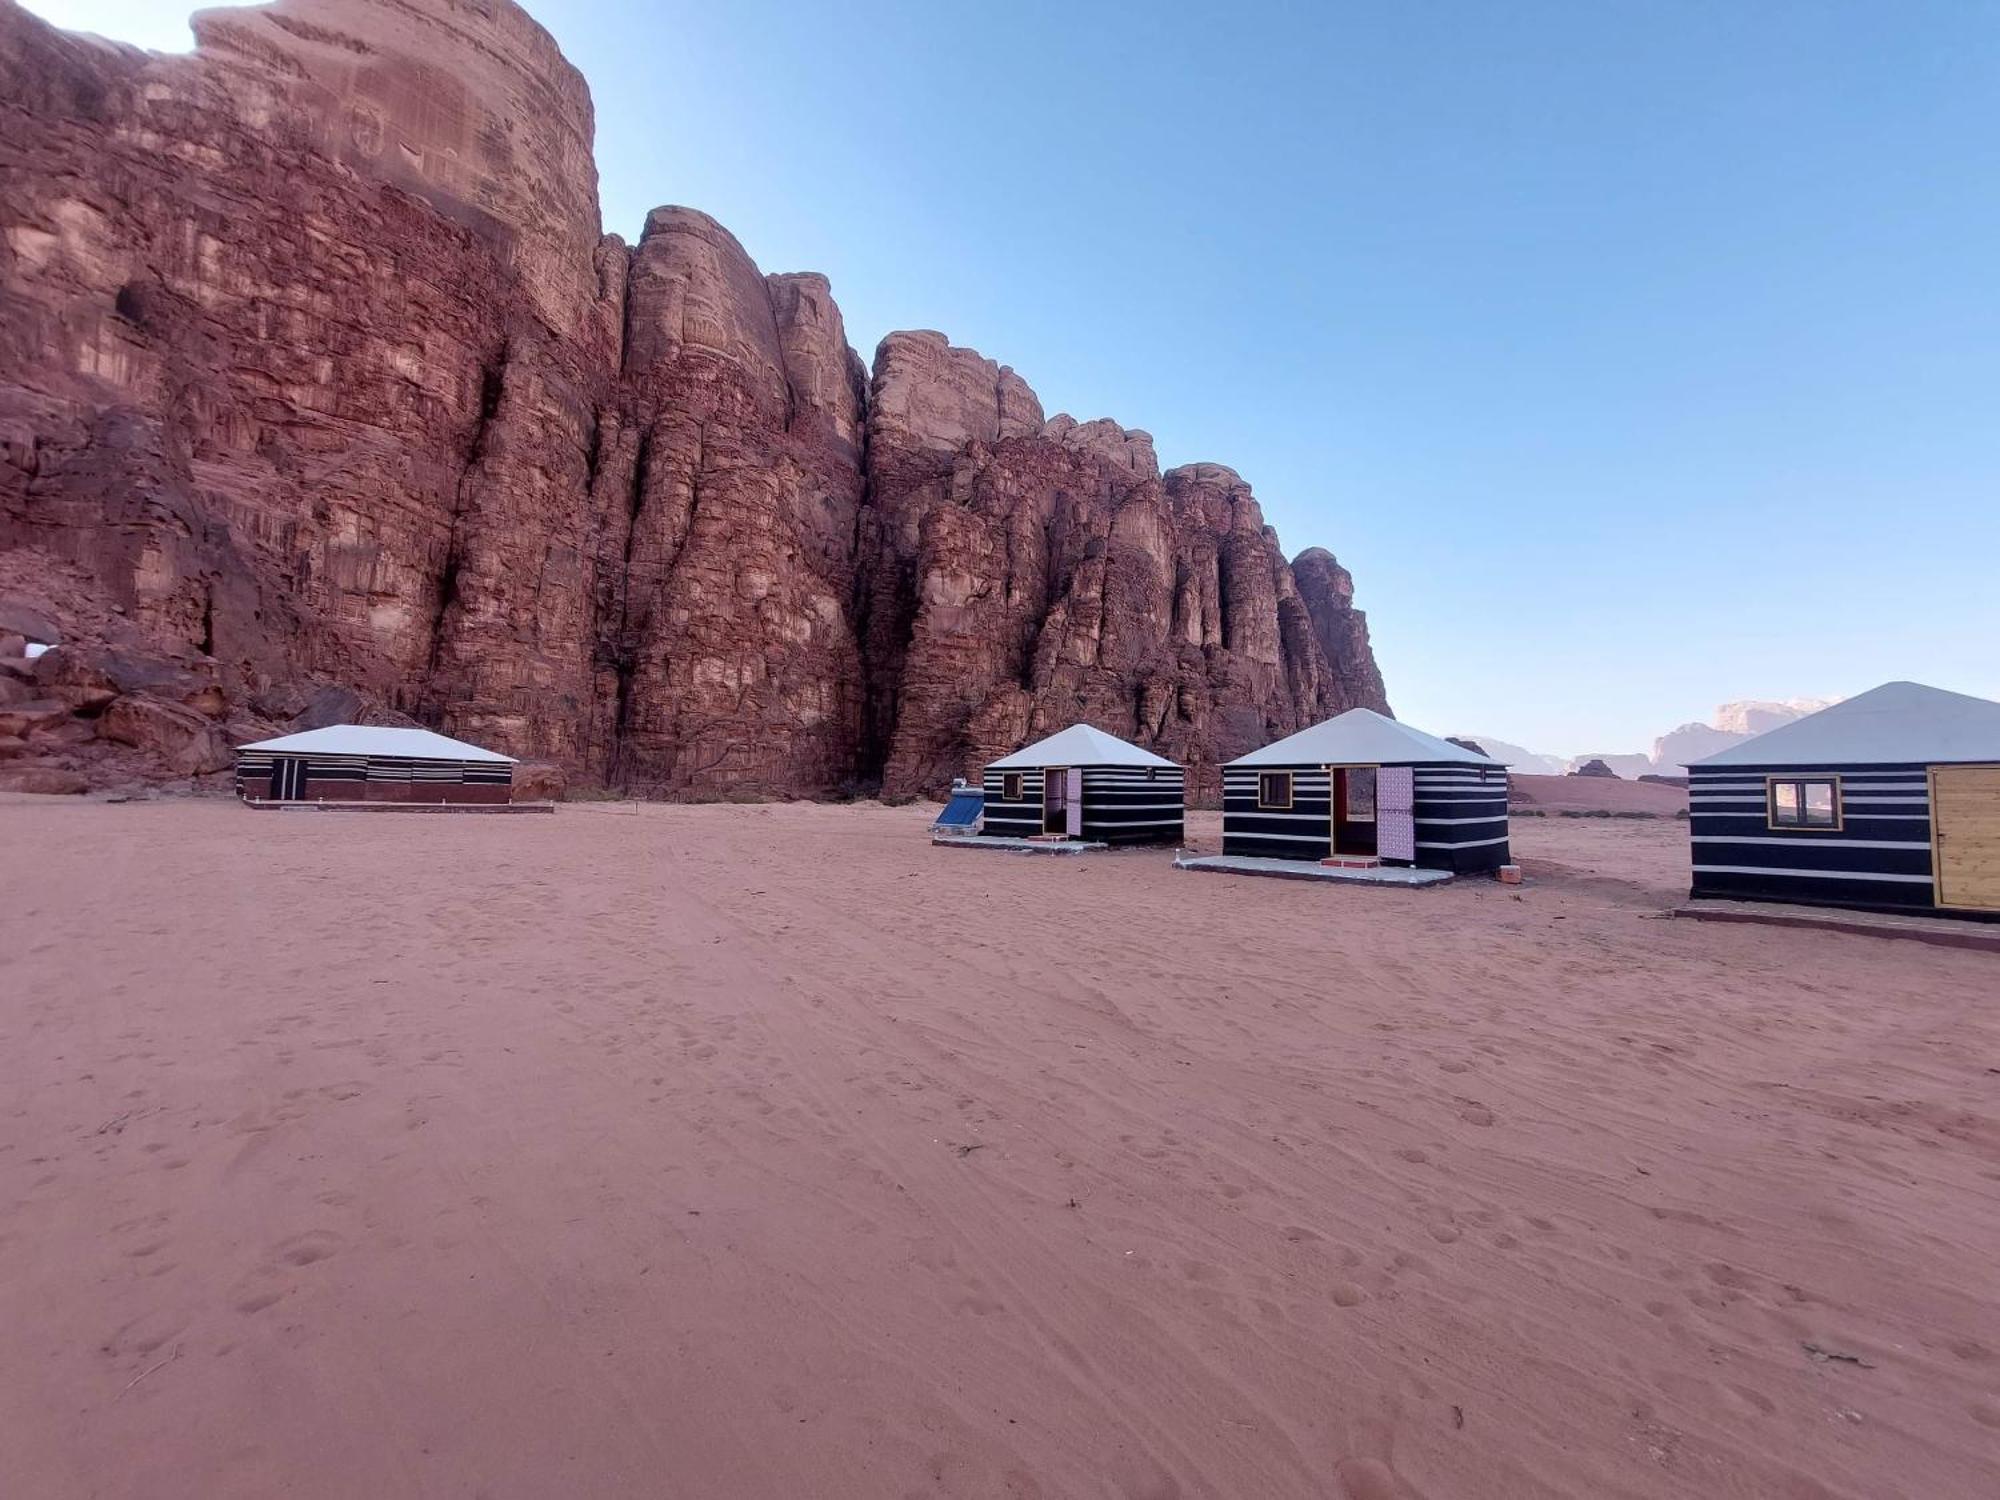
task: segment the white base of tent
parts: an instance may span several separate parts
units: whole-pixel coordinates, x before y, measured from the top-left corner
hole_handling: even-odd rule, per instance
[[[1714,922],[1814,928],[1864,936],[1921,941],[1939,946],[1965,947],[2000,952],[2000,923],[1969,922],[1958,916],[1931,916],[1919,907],[1899,913],[1713,898],[1694,898],[1670,911],[1674,918]]]
[[[1107,849],[1108,844],[1074,839],[1031,839],[990,836],[958,836],[938,834],[932,837],[933,845],[1017,852],[1053,854],[1075,854]]]
[[[1421,887],[1444,883],[1454,878],[1452,872],[1422,868],[1393,866],[1352,867],[1328,866],[1315,862],[1244,856],[1205,856],[1191,857],[1183,855],[1174,860],[1177,869],[1363,884],[1406,887]]]

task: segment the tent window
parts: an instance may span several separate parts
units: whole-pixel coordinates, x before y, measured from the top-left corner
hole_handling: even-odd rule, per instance
[[[1290,809],[1293,804],[1293,774],[1287,771],[1260,773],[1258,779],[1258,809]]]
[[[1838,778],[1787,778],[1769,778],[1768,785],[1768,825],[1774,829],[1838,829],[1841,825],[1840,791]]]
[[[1023,801],[1023,779],[1021,773],[1006,773],[1003,777],[1002,801],[1013,803]]]

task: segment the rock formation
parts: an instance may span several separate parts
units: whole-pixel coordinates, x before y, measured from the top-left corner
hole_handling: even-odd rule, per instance
[[[295,0],[198,16],[194,54],[163,57],[63,33],[0,0],[0,610],[0,635],[61,644],[41,661],[0,666],[0,763],[107,778],[207,775],[227,764],[230,743],[298,725],[330,688],[375,718],[415,720],[598,780],[662,795],[929,791],[1026,738],[1083,717],[1208,772],[1219,760],[1354,704],[1387,707],[1347,573],[1318,548],[1287,564],[1246,483],[1219,464],[1160,471],[1147,433],[1045,414],[1022,378],[935,333],[891,334],[864,371],[824,277],[762,274],[727,230],[687,208],[656,209],[635,246],[599,232],[589,90],[540,28],[508,0]]]

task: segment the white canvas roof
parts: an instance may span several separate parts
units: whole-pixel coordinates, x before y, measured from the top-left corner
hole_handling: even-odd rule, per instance
[[[1905,681],[1890,682],[1688,764],[1693,767],[1898,764],[2000,761],[2000,703]]]
[[[1499,767],[1505,763],[1423,732],[1372,710],[1357,707],[1227,763],[1232,766],[1409,764],[1439,762]]]
[[[1097,766],[1174,767],[1175,763],[1156,754],[1085,724],[1076,724],[993,763],[995,769],[1022,769],[1048,767]]]
[[[512,763],[515,759],[422,729],[348,724],[344,723],[240,746],[237,749],[306,755],[315,754]]]

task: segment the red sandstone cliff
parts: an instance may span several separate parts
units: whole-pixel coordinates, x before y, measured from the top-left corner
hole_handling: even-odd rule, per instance
[[[728,231],[691,209],[657,209],[635,247],[599,232],[588,88],[536,24],[506,0],[301,0],[201,15],[193,56],[158,57],[59,32],[0,0],[0,766],[104,777],[202,774],[227,764],[229,742],[337,711],[403,715],[598,779],[665,794],[927,790],[1029,736],[1082,717],[1200,767],[1383,692],[1346,573],[1317,548],[1288,566],[1245,483],[1215,464],[1160,472],[1147,434],[1044,414],[1020,377],[931,333],[892,334],[864,371],[822,276],[763,276]],[[33,667],[5,655],[10,633],[65,641]]]

